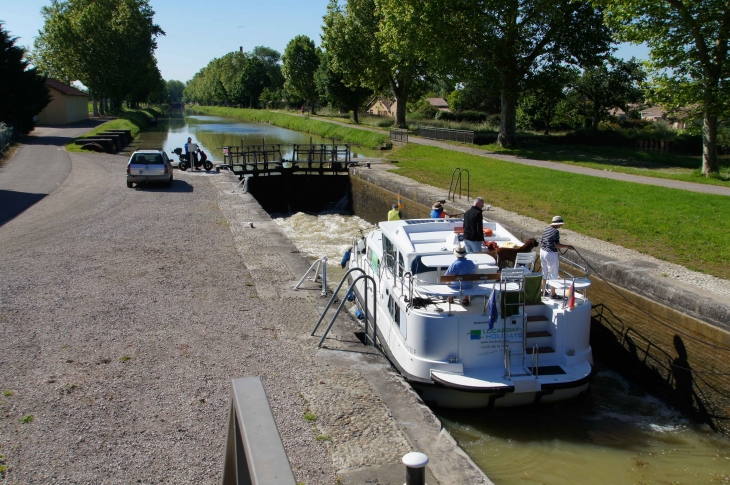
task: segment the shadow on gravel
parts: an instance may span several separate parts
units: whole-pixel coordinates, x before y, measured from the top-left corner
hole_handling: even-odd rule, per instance
[[[0,189],[0,227],[23,212],[31,206],[46,196],[48,194],[42,194],[18,192]]]
[[[176,193],[193,192],[194,190],[193,186],[186,182],[181,180],[173,180],[171,188],[166,187],[162,184],[149,184],[135,185],[135,189],[148,192],[171,192]]]

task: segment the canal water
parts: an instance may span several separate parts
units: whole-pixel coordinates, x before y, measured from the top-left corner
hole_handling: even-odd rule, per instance
[[[628,382],[601,362],[596,362],[598,371],[587,395],[576,400],[549,406],[474,411],[434,409],[446,428],[480,468],[498,485],[604,485],[608,484],[665,485],[730,485],[730,440],[687,420],[677,411]],[[334,288],[345,273],[340,267],[340,259],[354,237],[362,231],[366,233],[375,227],[362,218],[343,212],[336,203],[331,210],[320,213],[271,214],[274,221],[310,261],[327,255],[329,287]],[[156,132],[146,133],[141,137],[168,150],[182,145],[189,135],[204,146],[207,153],[212,147],[240,143],[240,137],[267,137],[267,143],[308,143],[309,135],[227,118],[191,116],[181,116],[161,121]],[[360,156],[377,156],[379,152],[357,151]]]
[[[190,110],[172,109],[158,121],[158,125],[150,127],[147,131],[141,133],[127,151],[139,148],[162,148],[169,154],[172,149],[184,147],[188,137],[192,138],[213,162],[222,162],[222,152],[219,148],[225,146],[240,146],[242,141],[247,145],[261,144],[265,141],[266,145],[282,144],[282,158],[290,158],[292,154],[292,144],[309,144],[310,140],[315,144],[332,144],[332,139],[281,128],[273,125],[251,122],[229,117],[211,116],[196,114]],[[370,158],[382,156],[382,151],[351,145],[352,158]],[[340,146],[346,143],[335,140]],[[172,156],[173,161],[177,161],[177,157]]]

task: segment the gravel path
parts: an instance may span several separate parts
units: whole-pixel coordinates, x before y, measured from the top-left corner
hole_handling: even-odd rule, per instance
[[[301,357],[277,339],[280,323],[268,313],[271,307],[260,297],[216,200],[216,189],[208,178],[177,173],[173,188],[126,189],[124,181],[124,157],[71,153],[72,171],[60,188],[0,228],[0,244],[4,252],[0,265],[0,389],[6,392],[0,398],[0,464],[9,467],[0,477],[6,483],[181,483],[212,484],[220,481],[231,377],[261,375],[298,481],[314,484],[334,482],[332,459],[325,443],[316,440],[311,425],[301,418],[308,405],[300,390],[308,385],[300,376]]]

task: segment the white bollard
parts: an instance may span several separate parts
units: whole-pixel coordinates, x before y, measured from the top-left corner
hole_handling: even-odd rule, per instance
[[[419,452],[410,452],[403,456],[402,461],[406,466],[406,481],[405,485],[425,485],[425,468],[429,461],[428,457],[426,454]]]

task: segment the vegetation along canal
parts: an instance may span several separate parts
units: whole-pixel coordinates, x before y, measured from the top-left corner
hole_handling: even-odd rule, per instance
[[[677,411],[625,380],[605,363],[597,362],[598,372],[587,396],[560,405],[472,412],[434,409],[444,425],[469,455],[497,485],[526,484],[565,485],[640,484],[730,484],[730,441],[705,427],[695,425]],[[339,265],[341,256],[355,235],[371,230],[373,223],[347,211],[351,206],[338,191],[326,211],[315,213],[293,211],[271,213],[278,226],[310,261],[328,256],[328,281],[331,288],[338,284],[344,272]],[[241,136],[253,143],[265,136],[267,143],[308,143],[310,135],[280,128],[227,118],[204,116],[184,116],[179,112],[160,122],[156,131],[144,133],[140,142],[142,146],[155,145],[169,150],[184,144],[189,135],[217,160],[213,148],[240,143]],[[353,148],[357,156],[376,157],[382,152]],[[314,143],[328,142],[314,137]]]
[[[242,138],[246,145],[261,144],[264,139],[267,145],[282,144],[282,157],[289,158],[292,152],[291,144],[309,144],[311,139],[313,144],[331,144],[332,140],[271,125],[245,121],[233,118],[195,114],[189,110],[171,109],[164,118],[160,119],[158,125],[140,134],[134,146],[130,146],[132,150],[137,147],[148,148],[162,148],[169,153],[173,149],[184,146],[188,137],[192,137],[194,142],[198,143],[212,161],[222,162],[222,152],[217,148],[225,146],[240,146]],[[351,145],[352,157],[356,158],[380,156],[380,151]],[[175,162],[177,157],[171,157]]]

